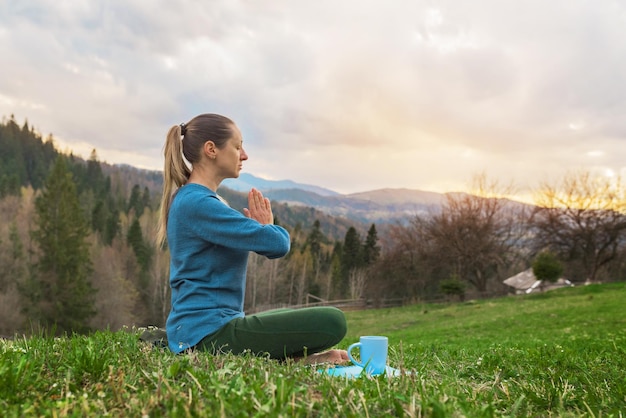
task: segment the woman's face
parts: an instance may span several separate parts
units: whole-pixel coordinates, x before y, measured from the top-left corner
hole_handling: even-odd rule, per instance
[[[215,161],[218,167],[220,172],[224,178],[237,178],[242,168],[242,163],[249,158],[243,148],[243,143],[242,136],[237,126],[233,125],[233,134],[229,140],[225,144],[222,148],[216,150],[216,157]]]

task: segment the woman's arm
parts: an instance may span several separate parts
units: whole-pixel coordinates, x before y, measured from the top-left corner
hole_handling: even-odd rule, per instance
[[[238,211],[230,207],[218,199],[217,195],[207,195],[190,205],[185,205],[185,209],[179,214],[187,225],[188,231],[197,237],[207,242],[242,251],[252,251],[270,258],[276,258],[284,256],[290,250],[290,238],[288,232],[282,227],[268,222],[273,220],[273,215],[268,201],[256,190],[250,193],[249,206],[246,216]]]

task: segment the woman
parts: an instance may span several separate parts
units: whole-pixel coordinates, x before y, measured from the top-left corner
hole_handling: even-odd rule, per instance
[[[258,190],[252,189],[248,195],[248,207],[241,213],[229,207],[215,192],[224,178],[238,178],[243,162],[249,158],[243,148],[241,132],[229,118],[215,114],[201,114],[187,123],[169,129],[165,146],[164,184],[159,231],[159,240],[162,245],[167,237],[170,254],[170,283],[172,294],[172,304],[166,327],[169,348],[176,354],[188,349],[206,350],[213,353],[222,352],[265,354],[277,359],[304,359],[306,363],[343,362],[349,358],[344,350],[325,350],[340,342],[346,332],[345,317],[339,309],[329,307],[283,310],[248,316],[243,312],[248,254],[252,251],[270,258],[282,258],[290,249],[290,239],[286,229],[273,224],[273,215],[270,203]]]

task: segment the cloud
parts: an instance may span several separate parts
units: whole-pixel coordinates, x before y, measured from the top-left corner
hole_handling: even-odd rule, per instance
[[[624,173],[624,141],[626,137],[624,78],[626,67],[626,7],[619,2],[590,3],[583,0],[515,3],[492,0],[381,3],[373,0],[258,3],[246,0],[205,2],[182,0],[145,2],[140,0],[39,2],[9,0],[0,4],[0,51],[6,64],[0,83],[0,113],[26,119],[70,147],[96,148],[102,159],[160,169],[162,145],[167,129],[202,112],[226,113],[240,125],[250,157],[244,169],[273,178],[287,178],[348,192],[384,187],[405,187],[437,190],[460,189],[476,173],[532,185],[544,177],[582,167],[604,172]]]

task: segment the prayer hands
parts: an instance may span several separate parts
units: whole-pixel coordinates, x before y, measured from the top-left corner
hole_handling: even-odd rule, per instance
[[[243,208],[244,215],[249,218],[257,220],[260,224],[273,224],[274,220],[270,202],[268,198],[263,197],[262,193],[253,187],[248,194],[248,208]]]

